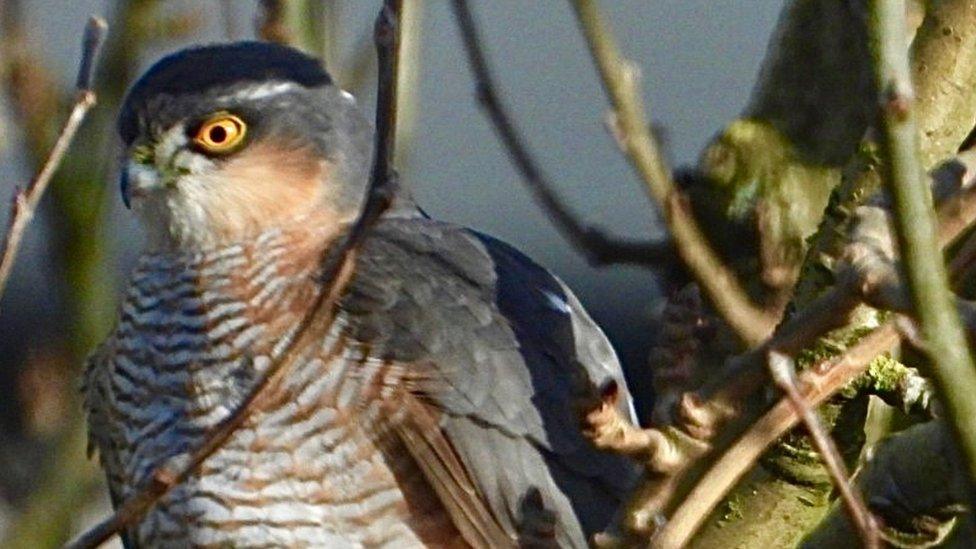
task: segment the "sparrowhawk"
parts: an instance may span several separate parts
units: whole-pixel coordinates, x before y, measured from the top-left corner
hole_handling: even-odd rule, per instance
[[[624,458],[595,450],[581,434],[576,403],[596,387],[619,386],[621,408],[633,414],[619,364],[607,339],[563,282],[508,245],[475,231],[430,219],[404,194],[366,236],[335,307],[334,319],[314,343],[297,350],[300,358],[266,403],[186,481],[169,492],[123,537],[128,546],[297,546],[301,547],[518,546],[585,546],[590,535],[607,526],[635,477],[634,467]],[[118,128],[124,150],[121,180],[123,198],[146,227],[147,241],[124,298],[116,329],[91,357],[84,382],[91,446],[99,451],[114,503],[122,501],[157,465],[192,451],[242,400],[290,343],[325,281],[317,277],[322,259],[356,217],[367,187],[372,132],[351,95],[338,88],[316,60],[282,45],[248,42],[188,49],[163,58],[132,86],[121,109]]]

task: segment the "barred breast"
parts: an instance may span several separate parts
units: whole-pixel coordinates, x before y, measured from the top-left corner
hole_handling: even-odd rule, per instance
[[[310,349],[292,370],[272,403],[236,432],[224,447],[208,458],[194,477],[168,494],[127,536],[135,545],[168,547],[269,547],[448,546],[459,542],[456,530],[407,453],[392,435],[374,388],[396,386],[396,369],[372,358],[343,334],[347,319],[339,315],[317,349]],[[287,345],[316,291],[311,279],[320,250],[303,245],[323,239],[271,230],[252,243],[191,255],[144,255],[133,277],[107,360],[92,362],[85,387],[95,444],[99,447],[114,499],[124,498],[158,463],[196,447],[208,431],[231,413],[276,357]]]

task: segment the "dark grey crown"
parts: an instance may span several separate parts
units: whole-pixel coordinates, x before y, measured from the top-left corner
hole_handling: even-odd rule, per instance
[[[332,85],[332,80],[318,60],[286,46],[262,42],[237,42],[239,43],[211,45],[183,50],[165,57],[153,65],[131,88],[123,104],[118,121],[119,134],[125,143],[130,144],[136,137],[144,117],[165,115],[158,109],[153,109],[157,99],[204,95],[221,90],[230,90],[269,81],[291,82],[307,88],[318,88]]]
[[[289,47],[266,42],[240,42],[205,46],[183,50],[163,58],[150,68],[132,87],[123,103],[118,120],[118,131],[124,143],[130,146],[140,135],[152,137],[182,121],[190,134],[201,121],[220,110],[230,110],[248,123],[247,140],[269,140],[280,146],[312,146],[324,157],[334,162],[333,175],[345,181],[348,200],[358,200],[366,177],[371,146],[371,129],[351,98],[336,87],[318,60]],[[264,84],[293,84],[295,89],[265,96],[247,93]]]

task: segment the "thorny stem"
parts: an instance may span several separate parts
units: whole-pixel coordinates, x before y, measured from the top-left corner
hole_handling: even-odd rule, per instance
[[[550,177],[546,175],[529,152],[523,136],[519,133],[499,95],[491,70],[481,44],[479,32],[467,0],[453,0],[452,5],[468,59],[468,64],[475,80],[477,99],[489,118],[500,140],[505,147],[512,161],[521,173],[524,181],[536,200],[549,215],[558,230],[595,265],[622,263],[658,266],[667,261],[672,251],[668,243],[640,242],[610,236],[595,227],[581,223],[557,193]]]
[[[397,49],[399,45],[400,0],[385,0],[377,20],[374,35],[377,51],[379,73],[376,114],[377,130],[374,143],[374,154],[366,200],[360,213],[340,242],[325,253],[321,275],[321,290],[278,360],[274,360],[239,406],[208,435],[199,446],[186,455],[182,454],[165,462],[154,470],[132,495],[125,499],[112,515],[65,546],[71,549],[87,549],[96,547],[143,517],[156,502],[174,487],[186,480],[206,459],[220,448],[256,412],[273,399],[280,382],[297,362],[305,357],[304,351],[320,339],[323,328],[327,330],[334,319],[335,304],[353,273],[356,252],[372,226],[391,205],[396,186],[396,177],[390,164],[395,146],[396,71]]]
[[[0,295],[3,294],[14,264],[27,226],[33,218],[40,201],[89,111],[96,104],[96,95],[93,89],[93,75],[100,51],[106,35],[108,26],[104,19],[92,15],[85,28],[80,66],[76,83],[77,97],[71,112],[41,169],[26,189],[15,192],[8,230],[3,243],[3,250],[0,254]]]
[[[904,40],[905,21],[903,3],[897,0],[872,0],[869,4],[869,29],[875,61],[873,69],[880,96],[879,126],[886,183],[894,198],[898,239],[909,287],[931,364],[931,374],[940,390],[959,451],[964,458],[969,502],[976,506],[976,403],[976,371],[948,284],[943,257],[939,245],[931,190],[925,178],[920,158],[920,148],[907,46]]]
[[[753,347],[765,341],[773,331],[779,315],[758,307],[752,300],[733,272],[713,250],[691,211],[689,202],[675,187],[665,161],[650,131],[640,96],[638,67],[620,54],[611,32],[600,13],[596,0],[571,0],[581,29],[586,38],[593,59],[600,73],[604,88],[613,106],[613,118],[619,129],[620,143],[627,157],[645,184],[650,195],[662,209],[677,251],[716,309],[748,347]]]

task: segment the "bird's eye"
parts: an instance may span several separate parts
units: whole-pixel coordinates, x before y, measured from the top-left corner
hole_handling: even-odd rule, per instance
[[[207,152],[218,154],[232,151],[243,141],[247,126],[239,117],[226,113],[221,113],[212,117],[201,125],[193,139],[194,143]]]

